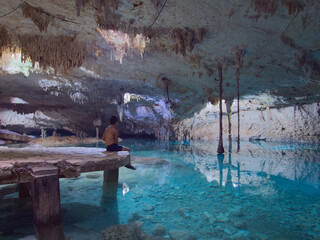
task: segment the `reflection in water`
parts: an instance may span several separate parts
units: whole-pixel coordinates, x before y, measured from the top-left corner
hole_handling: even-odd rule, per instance
[[[132,154],[138,170],[132,171],[125,168],[120,169],[119,184],[104,183],[103,172],[89,175],[83,174],[78,179],[64,179],[60,181],[62,203],[63,227],[67,238],[72,240],[85,239],[102,239],[101,232],[110,224],[126,224],[136,221],[143,223],[142,228],[150,235],[157,229],[167,236],[174,233],[182,234],[193,239],[320,239],[320,194],[319,190],[320,172],[319,146],[262,143],[258,144],[241,142],[241,153],[237,153],[230,145],[227,153],[218,156],[212,143],[197,142],[179,143],[169,143],[138,141],[128,141],[123,144],[134,150]],[[6,240],[16,239],[33,234],[32,225],[24,224],[32,221],[31,206],[25,217],[15,201],[18,197],[17,193],[5,192],[0,191],[0,232],[4,232],[0,237]]]
[[[176,146],[176,151],[184,161],[192,164],[207,178],[208,182],[217,181],[220,185],[225,185],[224,178],[216,177],[221,175],[221,170],[231,162],[231,175],[232,179],[237,179],[237,185],[240,185],[240,173],[242,176],[241,184],[253,184],[266,177],[275,176],[279,176],[286,179],[310,185],[317,188],[320,188],[320,166],[319,151],[317,147],[310,146],[310,148],[304,149],[298,145],[286,145],[278,146],[277,144],[265,143],[258,143],[258,144],[247,142],[242,144],[242,149],[240,153],[232,153],[232,158],[237,160],[232,165],[230,147],[229,145],[229,163],[224,160],[224,158],[217,156],[217,161],[212,162],[211,158],[217,155],[212,149],[214,148],[208,144],[201,142],[193,142],[187,146]],[[238,169],[236,172],[232,169]]]

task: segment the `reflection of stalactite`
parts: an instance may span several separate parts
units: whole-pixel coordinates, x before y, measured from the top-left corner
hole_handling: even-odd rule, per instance
[[[224,158],[224,154],[219,154],[221,153],[217,154],[218,163],[219,169],[219,174],[220,188],[222,187],[223,181],[223,166]]]
[[[222,94],[223,90],[222,85],[222,63],[218,63],[218,66],[217,66],[219,74],[219,107],[220,111],[219,128],[219,143],[217,151],[220,154],[224,153],[223,141],[222,137],[223,139],[222,130],[223,132],[222,121]]]

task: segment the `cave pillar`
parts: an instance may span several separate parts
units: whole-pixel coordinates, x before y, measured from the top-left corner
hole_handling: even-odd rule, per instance
[[[56,137],[54,136],[57,136],[57,129],[55,127],[52,134],[52,136]]]
[[[227,115],[228,119],[228,135],[229,145],[231,145],[232,139],[231,127],[232,127],[231,119],[232,111],[233,99],[231,98],[229,98],[225,100],[226,106]]]
[[[222,95],[223,91],[222,82],[223,81],[222,76],[222,63],[218,63],[218,66],[217,66],[219,74],[219,110],[220,108],[219,116],[220,114],[219,123],[219,142],[217,152],[220,154],[224,153],[223,140],[223,135],[222,130],[223,132],[222,121]]]
[[[237,152],[241,151],[240,150],[240,97],[239,84],[240,68],[238,65],[236,71],[237,87],[237,112],[238,122],[238,126],[237,133],[238,131],[237,144]]]

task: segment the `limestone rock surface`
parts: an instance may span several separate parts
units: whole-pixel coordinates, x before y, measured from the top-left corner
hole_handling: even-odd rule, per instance
[[[219,93],[217,64],[223,65],[223,99],[233,99],[237,97],[236,69],[240,69],[240,97],[255,99],[264,94],[276,98],[274,102],[261,102],[271,108],[315,103],[320,101],[320,40],[319,21],[320,0],[276,0],[271,6],[268,1],[245,0],[240,2],[215,0],[139,1],[118,0],[114,1],[90,1],[32,0],[21,3],[15,1],[3,0],[0,9],[0,56],[0,114],[1,124],[9,129],[28,134],[39,134],[39,129],[44,128],[51,132],[56,129],[81,136],[86,135],[95,136],[96,126],[101,133],[106,126],[111,115],[118,115],[123,123],[119,129],[128,135],[133,134],[147,135],[165,139],[172,137],[172,124],[191,117],[205,107],[208,102],[215,103]],[[98,127],[93,124],[96,120],[103,121]]]

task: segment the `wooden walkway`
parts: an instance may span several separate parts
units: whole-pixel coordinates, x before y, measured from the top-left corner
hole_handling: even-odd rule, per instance
[[[104,171],[104,181],[107,183],[118,183],[119,168],[128,164],[130,156],[128,152],[105,152],[104,149],[98,148],[70,147],[48,148],[39,147],[15,148],[0,147],[0,184],[19,183],[19,194],[20,198],[31,197],[33,204],[33,218],[37,236],[39,240],[46,239],[64,239],[61,218],[61,208],[60,199],[59,178],[72,178],[77,177],[83,172]],[[116,194],[116,190],[108,194],[109,196]]]

